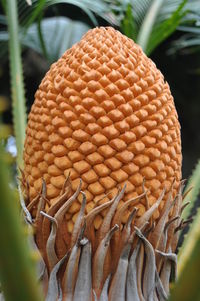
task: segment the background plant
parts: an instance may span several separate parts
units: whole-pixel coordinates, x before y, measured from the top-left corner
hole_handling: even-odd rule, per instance
[[[8,0],[1,0],[1,8],[0,23],[2,27],[0,34],[0,57],[2,62],[0,66],[0,76],[3,75],[4,83],[1,87],[1,95],[5,95],[10,87],[12,91],[13,124],[15,131],[16,142],[18,155],[17,160],[18,165],[22,165],[22,156],[26,117],[26,110],[29,109],[34,97],[34,93],[41,79],[51,63],[56,60],[68,48],[79,39],[88,29],[98,25],[112,25],[140,44],[145,52],[150,55],[166,75],[172,89],[183,126],[187,120],[185,127],[193,125],[190,132],[195,138],[196,148],[191,147],[191,140],[185,140],[183,130],[183,148],[187,175],[195,159],[200,154],[200,143],[196,129],[195,118],[185,116],[198,116],[200,109],[198,102],[199,80],[198,76],[200,68],[199,54],[200,38],[200,5],[198,0],[165,0],[135,0],[100,0],[96,1],[86,0],[35,0],[31,1],[17,0],[17,7],[13,5],[16,1]],[[188,279],[192,265],[195,277],[199,261],[196,255],[199,247],[199,237],[198,233],[200,216],[193,213],[194,221],[189,228],[189,232],[179,254],[180,263],[184,262],[180,268],[181,274],[177,287],[172,294],[172,300],[182,300],[183,290]],[[194,184],[194,190],[185,197],[185,204],[190,200],[190,205],[185,209],[184,218],[187,219],[191,216],[192,208],[199,206],[198,198],[200,186],[200,164],[198,163],[188,183],[187,189]],[[24,81],[22,75],[22,60],[24,65],[25,73],[26,95],[30,98],[25,106],[24,87]],[[9,49],[11,87],[9,84],[8,73],[4,72],[8,57],[8,47]],[[3,113],[1,118],[5,133],[5,123],[10,123],[10,113]],[[7,134],[1,140],[4,147],[9,149]],[[6,227],[8,220],[2,220],[2,227]],[[8,186],[1,186],[2,191],[8,191]],[[193,285],[194,290],[197,298],[197,286]],[[193,66],[185,62],[190,58]],[[179,70],[180,66],[184,66],[186,70]],[[10,126],[7,133],[11,135]],[[23,55],[19,54],[21,47]],[[8,193],[8,198],[14,198]],[[2,169],[3,175],[6,166]],[[185,63],[180,65],[180,60]],[[17,20],[17,10],[19,16]]]
[[[27,228],[21,225],[19,208],[17,198],[18,198],[17,191],[11,190],[9,186],[10,180],[7,163],[6,162],[6,155],[1,145],[0,147],[0,189],[1,193],[0,208],[0,238],[1,242],[0,255],[0,272],[1,288],[4,293],[5,299],[9,301],[17,300],[26,301],[28,300],[33,301],[41,301],[41,291],[40,293],[37,286],[36,273],[33,264],[33,259],[31,259],[31,253],[33,256],[33,251],[30,250],[26,242],[27,238],[25,232]],[[0,297],[1,299],[1,292]]]

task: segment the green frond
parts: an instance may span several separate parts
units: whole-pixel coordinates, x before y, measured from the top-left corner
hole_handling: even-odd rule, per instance
[[[143,50],[145,53],[147,49],[147,45],[149,44],[150,37],[155,23],[161,7],[163,2],[163,0],[153,0],[145,16],[139,31],[138,33],[137,42],[143,49]]]
[[[193,300],[196,301],[200,300],[199,280],[200,260],[199,253],[200,255],[200,210],[199,210],[191,227],[189,232],[185,239],[184,243],[179,253],[178,258],[178,281],[172,289],[171,297],[169,301],[189,301]]]
[[[189,204],[184,210],[182,215],[183,219],[187,219],[190,215],[191,211],[194,206],[195,202],[200,191],[200,160],[199,160],[196,165],[195,169],[193,171],[191,176],[188,181],[188,183],[185,190],[186,192],[188,189],[192,189],[191,190],[186,196],[184,199],[184,203],[183,204],[189,203]]]
[[[122,21],[121,27],[124,34],[128,37],[134,40],[136,40],[137,34],[137,29],[135,21],[133,17],[132,10],[132,8],[130,4],[128,4],[126,10],[125,15]]]
[[[132,9],[131,15],[126,13],[124,19],[127,24],[127,20],[134,20],[134,27],[133,34],[132,38],[137,41],[137,43],[141,45],[143,49],[148,55],[162,42],[166,39],[176,30],[182,31],[183,33],[186,32],[188,27],[193,30],[193,35],[191,38],[187,36],[181,37],[180,46],[176,42],[172,46],[172,51],[175,51],[184,47],[199,46],[199,36],[196,32],[199,28],[200,8],[199,1],[195,0],[164,0],[166,1],[158,0],[144,0],[142,1],[138,0],[132,1],[134,0],[130,1]],[[122,23],[122,30],[124,25],[124,20]]]
[[[12,96],[12,105],[14,128],[18,155],[17,156],[17,162],[19,167],[23,167],[23,149],[25,136],[26,118],[25,96],[24,89],[22,68],[21,53],[18,31],[18,27],[17,6],[15,0],[8,0],[7,3],[8,31],[9,29],[9,49],[10,71],[11,84]]]
[[[95,15],[97,15],[109,22],[109,23],[114,24],[116,21],[110,7],[110,3],[106,1],[96,0],[97,1],[89,0],[32,0],[32,5],[30,6],[23,0],[18,0],[19,6],[19,18],[21,26],[27,28],[36,21],[41,14],[49,7],[53,5],[53,6],[61,4],[68,4],[76,6],[80,8],[87,15],[94,26],[98,26],[97,19]]]
[[[9,187],[10,179],[8,171],[8,167],[5,161],[5,154],[0,145],[0,189],[1,193],[0,208],[0,239],[1,243],[0,254],[0,277],[2,288],[6,301],[20,300],[21,301],[42,301],[41,292],[38,291],[36,280],[36,275],[30,255],[30,251],[28,247],[28,242],[24,233],[24,228],[21,223],[17,198],[17,194]]]
[[[190,225],[188,233],[185,236],[183,244],[180,249],[178,255],[179,259],[179,263],[178,268],[179,273],[182,272],[182,271],[189,260],[194,249],[196,241],[200,240],[200,231],[199,233],[200,225],[200,210],[199,208],[197,214],[193,217],[193,221]],[[199,160],[188,182],[187,186],[185,190],[186,192],[191,188],[192,188],[186,196],[183,205],[189,203],[189,204],[183,211],[182,216],[184,220],[186,220],[190,217],[192,208],[193,208],[198,195],[200,191],[200,162]]]
[[[45,46],[46,52],[45,56],[48,60],[51,63],[57,60],[64,53],[66,49],[70,48],[73,44],[77,42],[81,39],[82,35],[88,31],[90,27],[86,24],[80,21],[72,21],[71,19],[64,17],[52,17],[50,18],[46,18],[41,21],[41,29],[40,27],[42,39]],[[38,25],[34,22],[28,29],[26,35],[23,36],[21,41],[22,45],[30,48],[34,50],[39,53],[44,55],[44,47],[42,47],[41,38],[38,34]]]
[[[149,41],[147,45],[146,43],[146,52],[148,56],[160,43],[168,38],[176,29],[187,12],[186,11],[184,8],[186,3],[186,0],[184,0],[178,7],[171,16],[160,24],[155,26],[153,29],[149,38]]]

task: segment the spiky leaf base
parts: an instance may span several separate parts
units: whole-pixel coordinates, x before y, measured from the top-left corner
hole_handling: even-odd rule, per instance
[[[93,300],[106,301],[123,301],[166,300],[169,293],[169,283],[172,277],[176,277],[176,270],[177,258],[175,252],[178,237],[177,232],[184,225],[180,217],[182,209],[182,194],[184,183],[181,183],[175,199],[172,198],[172,193],[168,193],[168,197],[157,221],[152,222],[152,215],[161,202],[165,194],[164,190],[157,201],[149,209],[148,202],[148,192],[144,190],[142,195],[123,204],[122,208],[116,209],[124,193],[126,186],[110,201],[96,207],[85,215],[86,196],[81,190],[81,180],[76,192],[72,196],[68,197],[71,182],[67,180],[63,188],[62,193],[57,203],[44,212],[47,204],[45,182],[41,193],[26,207],[22,201],[22,205],[27,220],[32,223],[35,230],[35,241],[42,255],[46,269],[46,277],[43,277],[43,283],[49,283],[46,292],[46,300],[87,301]],[[59,248],[63,249],[63,223],[64,217],[72,204],[80,193],[82,193],[82,206],[74,226],[73,232],[70,239],[70,244],[66,247],[65,254],[61,259]],[[104,208],[108,208],[106,215],[98,231],[94,229],[93,220]],[[133,206],[143,198],[146,198],[146,212],[141,216],[137,216],[137,209]],[[128,206],[132,206],[132,211],[126,223],[122,225],[122,217]],[[30,214],[35,206],[37,210],[34,220]]]

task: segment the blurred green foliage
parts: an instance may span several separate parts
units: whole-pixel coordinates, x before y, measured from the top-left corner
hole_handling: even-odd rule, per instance
[[[191,232],[187,234],[189,238],[187,242],[184,246],[186,253],[187,260],[185,261],[183,257],[179,258],[180,263],[182,268],[179,272],[179,276],[178,281],[172,288],[171,295],[169,301],[199,301],[200,299],[199,281],[200,261],[199,255],[200,253],[200,210],[195,220],[195,226],[191,227],[196,229],[192,229],[193,233],[195,232],[195,236],[191,237]],[[181,262],[182,259],[185,262]],[[183,251],[184,253],[184,248]]]
[[[24,51],[28,49],[37,53],[47,62],[46,68],[74,43],[80,40],[81,36],[90,28],[100,24],[114,26],[139,43],[148,55],[156,52],[159,46],[176,31],[176,39],[168,44],[168,49],[171,54],[181,50],[198,51],[200,44],[200,5],[199,0],[98,0],[36,0],[30,1],[18,0],[16,5],[16,0],[1,0],[1,8],[0,23],[3,28],[0,32],[0,59],[6,60],[8,47],[10,55],[10,72],[12,96],[13,119],[18,155],[17,159],[18,165],[22,166],[23,143],[25,134],[26,114],[26,109],[24,93],[24,83],[22,71],[21,46]],[[40,300],[38,293],[34,272],[30,263],[29,252],[25,243],[23,231],[19,221],[19,213],[16,207],[16,197],[9,187],[8,166],[4,164],[5,154],[1,149],[0,158],[2,166],[0,170],[0,188],[1,192],[0,211],[0,238],[3,243],[0,252],[1,277],[2,285],[8,300]],[[181,272],[177,286],[173,288],[171,300],[199,300],[197,276],[200,262],[198,255],[200,246],[199,230],[200,216],[198,212],[193,222],[180,252]],[[190,179],[187,187],[194,184],[194,190],[186,197],[185,202],[190,201],[191,205],[185,210],[184,218],[188,218],[199,194],[200,184],[200,164],[197,164],[196,168]],[[73,21],[70,16],[60,14],[61,10],[66,7],[78,8],[82,15],[80,20],[75,17]],[[2,143],[4,147],[7,136],[11,134],[11,128],[2,122],[0,128]],[[5,110],[5,103],[0,100],[0,112]],[[29,1],[33,5],[28,5]],[[173,75],[175,66],[173,66]]]
[[[186,191],[190,189],[191,189],[189,193],[185,196],[183,204],[189,203],[188,204],[182,214],[182,218],[185,219],[189,218],[191,213],[191,210],[195,204],[196,201],[200,191],[200,160],[199,160],[195,167],[195,168],[192,173],[192,174],[189,179],[185,190]]]
[[[173,51],[182,47],[199,46],[199,26],[200,6],[198,0],[142,0],[144,1],[136,0],[99,0],[95,1],[89,0],[33,0],[29,6],[25,0],[18,0],[20,40],[22,45],[37,50],[33,43],[27,43],[27,41],[35,40],[39,41],[39,50],[44,56],[47,59],[55,58],[50,51],[55,51],[48,46],[46,35],[48,25],[49,27],[49,33],[52,28],[51,23],[45,23],[45,16],[49,9],[59,15],[59,7],[65,7],[65,5],[70,5],[75,6],[82,10],[88,17],[90,21],[90,27],[99,26],[98,17],[104,20],[111,25],[116,26],[120,29],[129,37],[133,39],[142,46],[144,51],[149,55],[159,44],[165,40],[176,30],[187,34],[182,34],[180,43],[178,48],[176,43],[171,45]],[[0,15],[0,21],[6,30],[0,30],[0,57],[6,56],[7,43],[9,36],[6,27],[7,22],[4,15]],[[71,34],[71,30],[64,33],[67,41]],[[6,0],[1,0],[4,11],[6,10]],[[58,50],[63,42],[58,40],[56,42]],[[34,30],[27,30],[34,23]],[[72,32],[74,36],[78,33],[78,27],[77,30]],[[188,39],[188,31],[190,34],[190,42]],[[59,19],[57,26],[59,26]],[[54,36],[56,37],[56,31]]]
[[[23,226],[20,220],[19,207],[19,203],[17,199],[17,192],[10,188],[11,178],[10,180],[8,165],[6,164],[5,153],[0,145],[0,190],[1,194],[0,201],[0,239],[1,243],[0,252],[0,279],[2,288],[6,301],[42,301],[41,294],[38,289],[36,281],[36,273],[30,256],[31,252],[28,246],[27,238],[25,234],[25,226]]]

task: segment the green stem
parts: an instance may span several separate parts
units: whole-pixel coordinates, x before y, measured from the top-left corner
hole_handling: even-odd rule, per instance
[[[19,38],[18,24],[17,7],[16,0],[7,0],[7,15],[8,19],[9,39],[9,48],[10,70],[11,83],[12,95],[12,102],[13,118],[15,135],[16,139],[16,143],[18,154],[17,159],[17,163],[19,167],[23,167],[23,150],[25,135],[26,121],[26,117],[25,96],[23,82],[22,66],[21,57],[21,52]]]
[[[4,158],[5,154],[0,145],[0,189],[1,193],[0,208],[0,240],[1,244],[0,251],[0,273],[1,283],[5,298],[6,301],[42,301],[41,293],[38,289],[36,275],[30,255],[30,251],[28,247],[26,236],[23,230],[25,230],[20,221],[19,209],[17,205],[16,195],[9,187],[10,180],[9,178],[8,167],[5,162]]]
[[[161,6],[163,2],[163,0],[154,0],[151,5],[145,17],[142,25],[138,34],[137,41],[137,42],[142,48],[145,53],[146,53],[146,51],[151,34],[154,25],[158,14]]]
[[[43,36],[41,25],[41,22],[43,14],[40,14],[39,18],[38,19],[37,25],[38,33],[39,38],[42,50],[44,55],[47,60],[49,59],[45,43]]]

